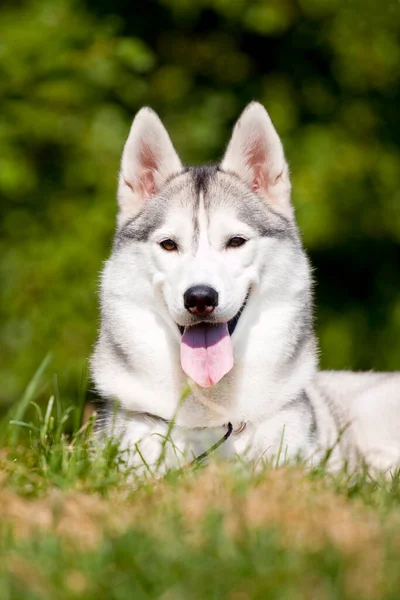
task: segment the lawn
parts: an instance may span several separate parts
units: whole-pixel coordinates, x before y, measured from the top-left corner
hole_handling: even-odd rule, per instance
[[[400,595],[400,476],[375,481],[367,471],[329,475],[322,466],[306,473],[300,464],[276,468],[272,464],[257,473],[241,463],[220,463],[214,460],[157,479],[149,474],[144,478],[118,468],[125,458],[113,441],[100,452],[93,452],[91,440],[93,418],[83,419],[83,398],[80,406],[63,408],[56,389],[45,407],[34,403],[43,379],[44,362],[19,402],[4,418],[0,429],[2,435],[0,504],[2,513],[0,551],[0,600],[16,599],[139,599],[157,598],[165,600],[226,598],[230,600],[263,599],[398,599]]]

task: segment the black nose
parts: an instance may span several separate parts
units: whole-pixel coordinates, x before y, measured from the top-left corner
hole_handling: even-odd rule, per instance
[[[203,316],[212,313],[215,308],[218,304],[218,292],[211,287],[203,285],[196,285],[187,290],[184,295],[184,307],[191,313],[198,316]]]

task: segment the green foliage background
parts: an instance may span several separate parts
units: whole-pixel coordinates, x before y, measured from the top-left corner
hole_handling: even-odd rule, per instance
[[[317,327],[322,349],[321,361],[324,368],[400,369],[400,300],[398,276],[400,253],[400,91],[400,5],[398,0],[166,0],[151,1],[105,0],[8,0],[0,7],[0,169],[1,377],[0,402],[12,402],[49,349],[54,353],[53,368],[59,375],[64,397],[74,398],[80,374],[95,338],[97,323],[97,274],[109,251],[114,226],[116,178],[121,150],[136,109],[149,103],[162,117],[184,162],[213,161],[222,155],[232,124],[248,101],[257,99],[266,105],[282,137],[291,166],[295,204],[306,247],[316,268]]]

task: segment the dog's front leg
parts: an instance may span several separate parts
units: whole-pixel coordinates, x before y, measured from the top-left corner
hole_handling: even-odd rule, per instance
[[[155,419],[149,416],[140,414],[124,415],[119,413],[114,420],[114,424],[107,427],[101,431],[99,435],[101,439],[111,438],[119,444],[120,455],[123,465],[135,474],[140,475],[145,474],[157,476],[163,475],[167,470],[179,468],[185,463],[185,443],[178,431],[168,423],[160,419]]]

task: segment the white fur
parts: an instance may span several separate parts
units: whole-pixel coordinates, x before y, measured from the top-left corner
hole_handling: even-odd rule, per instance
[[[156,465],[168,427],[161,419],[177,421],[171,437],[176,451],[169,450],[164,461],[164,468],[178,465],[205,450],[225,433],[228,421],[236,428],[245,423],[244,430],[231,436],[220,448],[224,456],[240,455],[256,462],[263,458],[281,460],[299,455],[315,461],[342,436],[332,455],[332,465],[351,459],[355,465],[360,454],[378,469],[389,469],[400,463],[400,376],[393,376],[317,373],[316,343],[312,334],[303,334],[307,321],[302,315],[310,302],[311,278],[309,264],[298,239],[290,199],[290,182],[282,145],[269,117],[261,105],[253,103],[239,119],[221,166],[224,172],[218,173],[207,191],[208,197],[219,199],[206,210],[204,198],[200,198],[197,232],[189,207],[192,190],[189,174],[182,173],[169,189],[168,213],[146,242],[117,246],[105,268],[102,277],[102,327],[92,362],[92,373],[98,390],[105,399],[117,398],[122,408],[115,423],[114,434],[122,436],[122,446],[131,450],[131,463],[143,466],[142,455],[149,467]],[[180,363],[180,334],[177,325],[188,326],[194,320],[183,305],[183,294],[190,286],[207,283],[218,291],[220,301],[214,315],[218,321],[228,322],[239,310],[250,289],[250,296],[232,338],[235,362],[232,370],[214,387],[204,389],[187,380]],[[154,113],[144,108],[136,117],[123,153],[118,197],[120,205],[119,227],[138,212],[150,199],[155,209],[159,192],[167,178],[183,169],[166,131]],[[252,193],[264,202],[276,213],[285,216],[294,232],[294,240],[259,235],[253,226],[238,217],[238,209]],[[236,250],[225,250],[226,237],[242,234],[249,242]],[[166,252],[159,245],[167,237],[177,240],[179,252]],[[180,403],[181,394],[189,382],[191,390],[184,402]],[[299,401],[303,393],[310,399],[312,410]],[[316,419],[319,433],[312,435],[312,411]],[[110,436],[112,428],[109,420],[103,427]],[[135,451],[138,443],[141,449],[141,456]],[[356,381],[365,389],[358,391]]]

